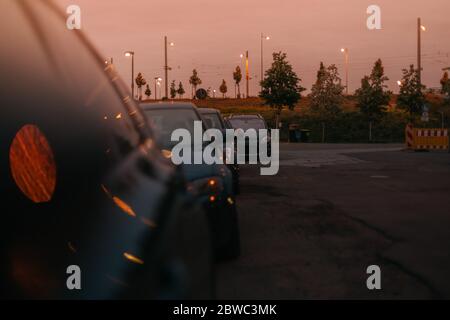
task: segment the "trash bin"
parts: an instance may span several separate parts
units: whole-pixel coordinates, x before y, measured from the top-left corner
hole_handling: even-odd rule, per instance
[[[303,130],[300,130],[300,141],[304,143],[305,143],[309,142],[310,134],[310,130],[305,129],[301,129]]]
[[[301,134],[300,127],[298,124],[290,124],[289,127],[289,142],[296,143],[300,142],[301,138]]]

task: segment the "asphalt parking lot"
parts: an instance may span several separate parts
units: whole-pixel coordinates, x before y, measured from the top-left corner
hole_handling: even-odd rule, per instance
[[[450,154],[441,152],[414,153],[402,150],[403,145],[358,145],[282,144],[280,154],[280,170],[277,176],[260,176],[258,167],[244,166],[241,170],[241,194],[238,198],[242,247],[242,255],[238,260],[218,265],[218,299],[340,299],[450,298]],[[379,265],[382,273],[382,290],[369,291],[366,286],[366,267],[374,264]]]

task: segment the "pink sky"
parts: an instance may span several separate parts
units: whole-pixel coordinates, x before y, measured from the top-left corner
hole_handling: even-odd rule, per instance
[[[106,57],[113,57],[116,66],[127,83],[131,76],[130,60],[123,56],[125,50],[135,50],[136,71],[143,73],[147,80],[163,75],[163,38],[166,34],[176,45],[169,49],[169,65],[174,69],[169,74],[169,80],[182,81],[188,93],[188,79],[195,67],[204,83],[200,87],[218,89],[222,79],[227,81],[230,95],[234,95],[232,73],[237,64],[243,66],[239,55],[248,49],[250,54],[250,75],[255,77],[250,86],[250,95],[257,95],[260,70],[260,32],[270,35],[271,39],[265,43],[265,66],[269,67],[272,51],[286,51],[289,60],[302,80],[302,85],[310,90],[320,61],[338,66],[344,79],[343,56],[340,47],[348,47],[350,55],[350,91],[354,91],[359,85],[363,75],[369,73],[374,61],[379,57],[383,60],[391,89],[397,91],[396,81],[401,78],[401,69],[416,61],[416,19],[420,16],[427,30],[423,35],[423,83],[429,87],[437,87],[442,73],[441,68],[450,66],[450,0],[271,0],[165,0],[56,0],[63,8],[72,3],[81,6],[82,28]],[[374,3],[382,9],[382,30],[369,31],[366,26],[366,8]]]

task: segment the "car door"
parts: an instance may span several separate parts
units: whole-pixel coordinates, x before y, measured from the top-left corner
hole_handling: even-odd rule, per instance
[[[158,295],[160,264],[160,250],[172,214],[178,192],[172,181],[174,174],[173,167],[163,159],[153,143],[151,132],[138,108],[129,98],[111,66],[107,70],[81,34],[65,27],[65,21],[51,3],[42,1],[2,1],[0,7],[1,17],[0,42],[9,44],[0,54],[1,81],[0,96],[1,113],[0,166],[2,195],[8,203],[1,226],[1,260],[2,298],[74,298],[101,299],[119,296],[138,280],[145,284],[129,295],[136,297],[154,297]],[[74,266],[81,270],[81,287],[72,287],[77,281],[70,282]],[[136,275],[147,277],[136,280]]]

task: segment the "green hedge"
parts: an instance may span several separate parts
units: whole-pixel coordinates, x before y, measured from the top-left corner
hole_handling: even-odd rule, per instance
[[[330,143],[365,143],[369,141],[369,123],[360,112],[344,112],[331,119],[322,119],[317,116],[310,114],[304,114],[287,111],[283,111],[281,115],[281,121],[283,124],[280,134],[282,141],[287,141],[289,124],[299,124],[301,129],[306,129],[310,130],[310,142],[322,142],[323,122],[325,125],[325,142]],[[382,142],[386,143],[393,142],[403,142],[405,127],[408,122],[408,118],[406,114],[399,112],[389,112],[379,121],[373,122],[372,129],[372,142]],[[275,127],[275,114],[272,112],[263,114],[270,127]]]

